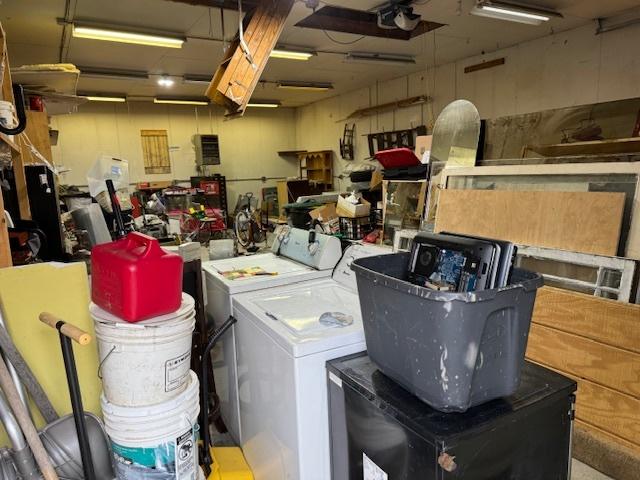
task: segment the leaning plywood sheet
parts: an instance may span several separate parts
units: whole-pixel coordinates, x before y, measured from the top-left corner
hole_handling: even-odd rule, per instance
[[[616,255],[620,234],[624,204],[624,193],[574,192],[537,192],[479,190],[447,190],[440,192],[435,230],[497,238],[521,244],[603,255]]]
[[[533,316],[534,323],[559,330],[640,354],[640,305],[618,302],[551,287],[544,287],[538,291]]]
[[[578,384],[576,419],[600,436],[604,435],[621,448],[629,448],[640,453],[640,306],[627,304],[544,286],[538,293],[534,310],[526,355],[528,359],[558,371],[575,379]]]
[[[43,311],[50,312],[88,332],[93,335],[94,327],[88,311],[89,297],[89,283],[85,265],[81,263],[69,264],[46,263],[32,266],[0,269],[0,296],[7,328],[15,343],[50,399],[58,414],[63,415],[71,412],[64,367],[57,333],[39,321],[38,316]],[[101,415],[99,400],[101,388],[97,375],[98,361],[96,345],[92,343],[84,347],[75,346],[74,350],[83,400],[85,410]],[[4,431],[0,429],[0,446],[7,443]],[[35,416],[39,428],[44,423],[38,412]]]

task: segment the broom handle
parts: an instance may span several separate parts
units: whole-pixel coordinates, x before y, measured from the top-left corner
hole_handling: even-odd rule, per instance
[[[86,345],[90,343],[92,339],[90,334],[71,324],[62,322],[65,323],[60,327],[59,331],[63,334],[81,345]],[[57,329],[57,324],[62,321],[62,320],[50,313],[44,312],[39,315],[39,320],[54,329]]]
[[[9,403],[31,449],[38,465],[45,480],[60,480],[53,467],[36,429],[30,418],[25,406],[21,401],[17,390],[13,382],[5,361],[0,356],[0,385]]]

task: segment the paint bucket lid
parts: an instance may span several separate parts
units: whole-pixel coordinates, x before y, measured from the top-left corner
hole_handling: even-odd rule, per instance
[[[103,323],[120,323],[132,325],[140,325],[151,326],[171,320],[187,318],[192,315],[195,307],[195,300],[189,295],[183,292],[182,295],[182,301],[179,309],[174,312],[149,319],[132,324],[103,309],[94,303],[90,302],[89,310],[92,317],[95,321]]]

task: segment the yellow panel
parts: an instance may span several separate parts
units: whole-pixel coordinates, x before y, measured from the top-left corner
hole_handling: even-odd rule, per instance
[[[38,316],[43,311],[49,312],[94,335],[94,327],[88,311],[89,297],[88,277],[84,263],[65,264],[46,263],[31,266],[0,269],[0,297],[8,330],[18,348],[48,395],[55,409],[61,416],[72,412],[71,408],[64,366],[57,332],[39,321]],[[99,400],[101,385],[97,376],[98,360],[97,345],[93,342],[86,346],[73,345],[85,410],[101,416]],[[44,425],[43,419],[32,406],[38,429]],[[0,429],[0,445],[7,445],[7,440],[4,429]]]
[[[211,454],[213,461],[213,465],[212,472],[209,476],[208,480],[253,480],[253,475],[246,461],[240,448],[236,447],[215,447],[211,449]]]

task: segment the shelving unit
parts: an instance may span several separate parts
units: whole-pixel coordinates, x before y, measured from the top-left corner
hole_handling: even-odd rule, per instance
[[[300,178],[307,179],[310,183],[315,185],[322,191],[329,191],[333,189],[333,152],[330,150],[323,150],[325,151],[307,152],[299,154],[298,157],[300,164]]]
[[[31,215],[28,197],[24,168],[22,151],[23,147],[20,140],[17,141],[9,139],[6,135],[0,133],[0,143],[8,145],[11,151],[20,215],[22,219],[31,219]],[[13,94],[9,58],[6,43],[6,35],[0,23],[0,43],[2,50],[2,62],[0,69],[2,73],[1,84],[1,99],[15,104],[15,100]],[[10,249],[7,223],[4,214],[4,202],[0,194],[0,268],[12,266],[11,253]]]

